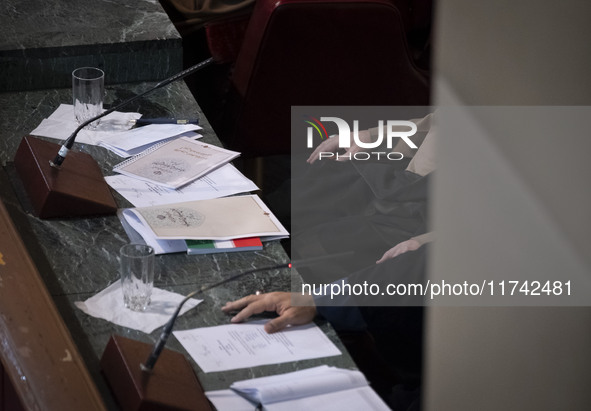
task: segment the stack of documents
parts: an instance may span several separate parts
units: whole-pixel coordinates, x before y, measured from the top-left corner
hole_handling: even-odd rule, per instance
[[[207,200],[202,200],[156,206],[123,209],[118,212],[119,217],[128,235],[132,241],[139,241],[152,246],[157,254],[188,251],[186,240],[217,240],[221,241],[257,237],[263,241],[287,237],[288,232],[257,195],[245,195]]]
[[[122,175],[107,177],[106,181],[134,204],[140,199],[143,203],[146,197],[151,198],[152,203],[142,207],[120,210],[119,216],[126,231],[132,241],[150,244],[157,254],[184,252],[191,254],[261,250],[263,240],[285,237],[288,233],[257,196],[235,197],[219,199],[223,195],[255,190],[256,186],[228,163],[240,153],[182,136],[161,142],[116,165],[112,170]],[[223,189],[211,189],[212,176],[220,181]],[[199,188],[204,186],[203,177],[207,178],[205,196],[198,196]]]
[[[239,153],[209,144],[203,143],[195,139],[184,137],[180,137],[154,145],[114,167],[113,171],[133,177],[140,180],[154,183],[168,188],[177,189],[189,183],[227,163],[239,155]]]
[[[228,390],[209,391],[205,393],[218,410],[238,411],[258,408],[271,411],[286,411],[307,409],[316,410],[390,410],[383,401],[369,386],[367,381],[361,372],[331,367],[325,365],[309,369],[279,375],[234,382]]]
[[[151,124],[145,126],[114,134],[105,137],[100,141],[99,145],[108,149],[118,155],[125,158],[138,155],[144,152],[157,144],[163,143],[183,137],[198,138],[202,136],[193,132],[201,128],[197,125],[191,124],[180,125],[176,124]]]
[[[143,207],[217,198],[245,192],[255,191],[259,188],[241,173],[231,164],[226,164],[189,184],[177,189],[171,189],[160,185],[121,174],[104,177],[110,186],[136,207]]]
[[[158,254],[178,252],[193,254],[258,250],[262,249],[262,241],[287,237],[288,233],[259,199],[229,199],[223,203],[224,208],[201,202],[258,190],[257,186],[243,175],[229,162],[241,153],[199,141],[200,135],[194,132],[202,128],[194,124],[152,124],[132,129],[135,120],[140,118],[142,114],[113,112],[103,118],[95,130],[85,128],[78,133],[77,142],[101,146],[127,159],[113,167],[115,175],[104,177],[108,184],[137,208],[120,210],[119,216],[128,235],[132,241],[152,245]],[[55,112],[35,129],[32,134],[65,140],[78,126],[71,105],[62,104]],[[212,227],[212,222],[222,229],[212,233],[206,227]],[[158,207],[156,221],[153,212],[150,207]],[[169,227],[165,235],[156,228]],[[185,226],[174,223],[186,218]],[[252,213],[258,213],[259,219],[252,219]],[[242,208],[247,202],[251,207]],[[197,220],[191,219],[196,215],[200,216]]]
[[[172,124],[155,124],[133,129],[134,122],[141,117],[140,113],[119,112],[115,111],[102,118],[98,126],[94,129],[86,127],[79,132],[76,138],[76,142],[84,144],[103,146],[121,157],[129,157],[139,153],[157,143],[182,136],[202,137],[194,132],[200,130],[199,126],[191,124],[182,125]],[[67,139],[79,125],[75,118],[73,105],[61,104],[50,116],[42,121],[30,134],[34,135],[63,140]]]

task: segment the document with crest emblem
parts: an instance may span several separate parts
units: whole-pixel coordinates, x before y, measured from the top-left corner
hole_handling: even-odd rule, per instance
[[[202,142],[192,138],[181,137],[154,146],[147,150],[115,166],[113,171],[170,188],[176,189],[189,183],[236,158],[240,153]]]
[[[257,195],[245,195],[206,200],[202,200],[148,207],[132,208],[123,210],[123,216],[143,238],[146,242],[150,237],[159,240],[185,240],[189,239],[202,240],[225,240],[250,237],[284,237],[288,235],[287,231]]]

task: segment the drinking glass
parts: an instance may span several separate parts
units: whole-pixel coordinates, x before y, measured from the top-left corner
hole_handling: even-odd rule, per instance
[[[140,244],[127,244],[122,246],[120,250],[121,282],[125,306],[134,311],[144,311],[150,303],[153,286],[154,276],[154,250],[151,246]]]
[[[72,88],[74,112],[76,120],[80,124],[90,119],[99,115],[103,112],[104,82],[104,72],[98,68],[88,67],[76,68],[72,73]],[[93,129],[99,125],[100,119],[89,124],[89,127]]]

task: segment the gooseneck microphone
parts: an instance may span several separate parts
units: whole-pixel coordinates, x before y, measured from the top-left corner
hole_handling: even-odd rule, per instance
[[[165,349],[165,344],[171,333],[175,322],[185,302],[195,295],[215,288],[249,274],[262,271],[295,267],[297,268],[315,264],[321,261],[351,254],[347,252],[278,264],[229,274],[227,278],[209,286],[205,286],[189,294],[180,302],[172,316],[165,325],[158,340],[153,346],[120,336],[112,336],[105,349],[101,359],[101,369],[115,397],[124,409],[209,409],[210,406],[192,366],[183,354]],[[164,358],[157,366],[156,363],[159,357]]]
[[[296,267],[303,267],[313,265],[324,261],[351,255],[353,251],[348,251],[340,253],[331,254],[284,263],[272,266],[263,267],[240,272],[212,285],[200,289],[192,292],[185,297],[179,304],[176,310],[165,326],[159,338],[145,363],[140,365],[141,370],[145,372],[151,372],[171,333],[175,322],[182,307],[189,299],[197,294],[210,290],[237,279],[243,276],[257,272],[279,269]]]
[[[143,92],[111,108],[96,116],[81,123],[65,141],[62,145],[54,159],[49,161],[51,166],[59,169],[73,145],[79,131],[91,123],[117,110],[135,100],[171,83],[181,79],[209,65],[214,61],[212,57],[205,60],[166,79],[158,83],[154,87]]]
[[[166,324],[158,340],[148,358],[145,364],[140,364],[142,371],[149,372],[152,370],[164,347],[172,331],[175,322],[181,309],[185,302],[195,295],[212,289],[243,276],[257,272],[291,267],[291,262],[278,265],[254,269],[238,273],[226,279],[207,287],[204,287],[199,290],[194,291],[187,295],[179,304],[176,310],[170,319]]]

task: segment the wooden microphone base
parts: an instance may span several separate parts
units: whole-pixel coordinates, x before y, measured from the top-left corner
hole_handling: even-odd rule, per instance
[[[22,140],[14,159],[14,165],[34,210],[36,215],[40,218],[73,217],[112,214],[116,212],[117,206],[109,188],[97,163],[89,154],[71,151],[59,170],[49,165],[49,161],[54,159],[61,146],[57,144],[26,135]]]
[[[163,350],[152,372],[143,372],[139,366],[147,359],[152,349],[151,345],[116,335],[109,340],[100,362],[103,374],[121,407],[125,411],[179,410],[212,410],[192,367],[182,354],[167,349]]]

